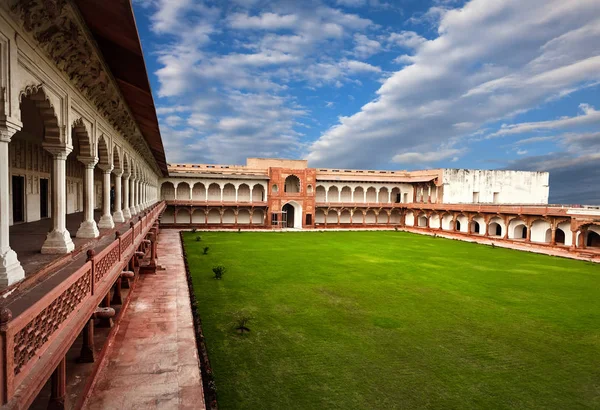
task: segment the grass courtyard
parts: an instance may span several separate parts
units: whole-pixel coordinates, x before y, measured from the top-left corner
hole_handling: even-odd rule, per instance
[[[600,265],[401,232],[253,233],[198,232],[184,234],[185,244],[221,409],[505,409],[559,409],[600,408]],[[241,314],[251,315],[250,332],[242,335],[235,331],[235,318]],[[228,268],[222,280],[215,280],[211,269],[218,264]],[[204,246],[211,248],[206,256],[202,254]]]

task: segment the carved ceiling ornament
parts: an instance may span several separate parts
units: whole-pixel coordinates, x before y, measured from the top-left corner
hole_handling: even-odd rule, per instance
[[[100,113],[111,122],[114,127],[119,130],[135,150],[149,162],[157,173],[161,174],[154,158],[127,106],[111,76],[105,67],[97,51],[78,21],[77,13],[73,10],[69,0],[12,0],[11,11],[22,21],[24,30],[31,33],[35,40],[39,42],[41,47],[62,71],[66,73],[75,86],[95,105]]]

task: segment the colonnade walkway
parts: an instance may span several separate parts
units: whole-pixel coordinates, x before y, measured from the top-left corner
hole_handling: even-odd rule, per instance
[[[205,409],[195,336],[182,249],[178,230],[162,229],[159,235],[157,250],[158,257],[157,264],[165,268],[153,274],[142,275],[134,290],[129,307],[119,325],[114,343],[106,358],[105,367],[99,371],[96,382],[84,407],[88,409],[129,408],[152,409],[156,408]]]
[[[10,246],[17,254],[19,261],[25,272],[26,278],[43,269],[48,270],[56,260],[63,259],[67,255],[74,259],[84,250],[94,247],[99,242],[111,243],[114,239],[114,232],[124,233],[129,227],[130,221],[137,222],[140,213],[122,223],[115,223],[114,228],[99,228],[99,238],[77,238],[76,233],[83,219],[83,211],[66,215],[66,227],[75,246],[75,251],[68,254],[42,254],[40,251],[46,239],[48,232],[52,230],[52,218],[47,218],[32,222],[16,224],[10,227]],[[94,210],[94,218],[98,223],[102,214],[101,210]]]

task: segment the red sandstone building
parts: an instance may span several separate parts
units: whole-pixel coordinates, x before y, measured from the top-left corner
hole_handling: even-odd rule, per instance
[[[600,246],[599,209],[595,207],[576,207],[548,205],[548,173],[540,172],[443,169],[416,171],[389,171],[310,168],[304,160],[290,160],[249,158],[245,166],[188,164],[170,165],[168,177],[160,180],[160,197],[168,206],[161,218],[161,224],[180,228],[231,229],[354,229],[403,228],[453,234],[542,246],[550,246],[594,256]]]
[[[157,372],[146,373],[142,382],[134,383],[107,359],[115,346],[125,346],[121,360],[133,366],[141,353],[153,350],[147,345],[137,345],[144,332],[136,333],[136,341],[122,337],[124,320],[135,329],[135,319],[148,317],[126,307],[147,292],[152,295],[152,307],[175,314],[174,319],[163,320],[166,331],[152,330],[163,346],[176,329],[176,339],[187,343],[142,359],[167,357],[178,365],[184,360],[195,385],[176,386],[172,399],[196,409],[203,406],[187,290],[180,279],[166,278],[185,298],[167,290],[155,296],[154,280],[158,265],[174,262],[169,257],[181,248],[173,238],[174,231],[159,235],[159,227],[214,229],[291,229],[302,230],[339,229],[399,229],[453,237],[597,261],[600,257],[600,209],[592,207],[548,205],[548,174],[511,171],[450,170],[394,171],[309,168],[305,160],[248,159],[246,166],[210,165],[167,165],[140,42],[129,0],[96,1],[92,0],[13,0],[0,2],[0,244],[0,404],[5,408],[76,408],[105,402],[94,400],[102,395],[127,407],[127,394],[119,396],[96,386],[97,379],[122,381],[121,390],[139,391]],[[183,265],[180,253],[170,275]]]

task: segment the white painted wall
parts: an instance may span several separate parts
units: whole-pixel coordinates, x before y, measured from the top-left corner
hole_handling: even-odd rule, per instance
[[[478,193],[479,203],[494,203],[494,193],[499,193],[498,202],[504,204],[547,204],[549,191],[549,172],[510,171],[501,170],[443,169],[443,203],[474,203],[474,193]]]

